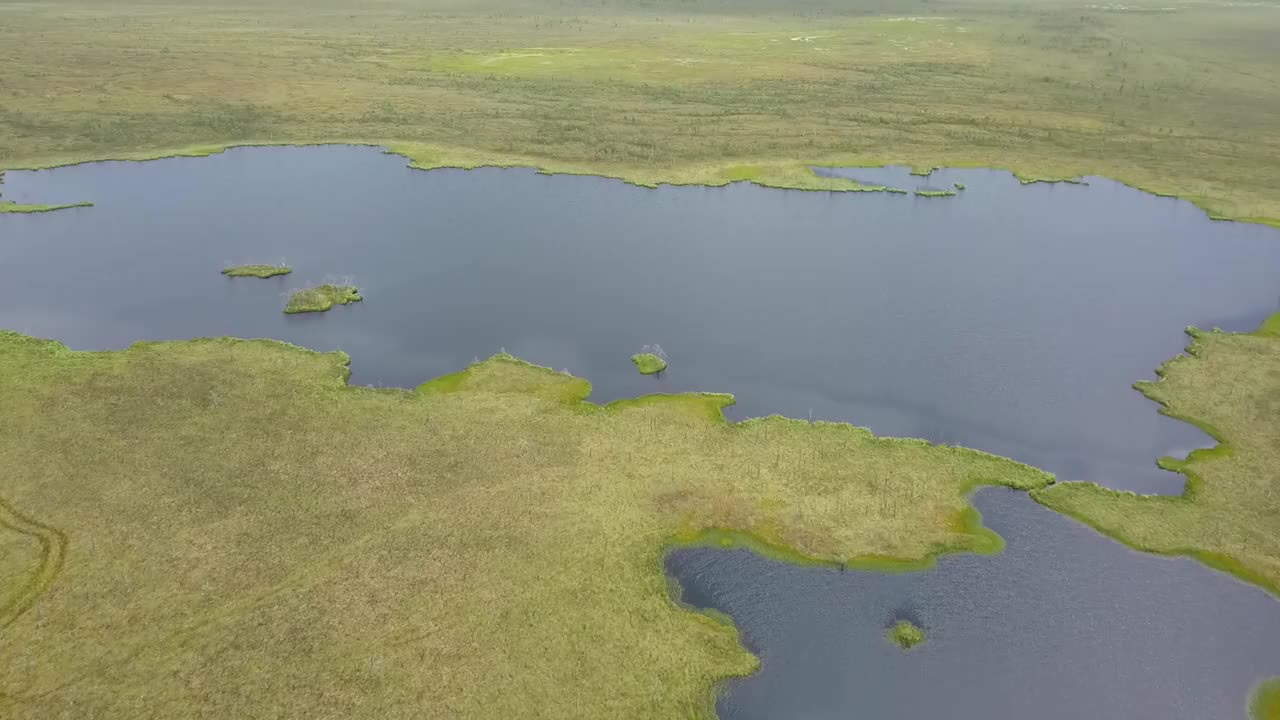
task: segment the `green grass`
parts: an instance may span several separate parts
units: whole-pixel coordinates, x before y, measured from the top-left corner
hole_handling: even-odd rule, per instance
[[[966,189],[966,185],[961,182],[954,182],[954,189],[962,191]]]
[[[335,305],[342,305],[362,301],[362,297],[355,287],[348,285],[325,284],[295,291],[291,295],[283,312],[290,314],[328,311]]]
[[[1176,3],[1127,7],[987,2],[716,0],[507,1],[393,0],[358,5],[277,0],[256,3],[51,0],[38,3],[0,2],[0,66],[5,68],[0,124],[0,168],[44,167],[95,159],[203,155],[237,144],[352,142],[388,145],[420,167],[527,165],[547,171],[610,176],[643,185],[670,183],[719,185],[739,179],[771,186],[826,190],[867,190],[851,180],[815,177],[809,165],[993,166],[1007,168],[1024,178],[1059,179],[1101,174],[1154,192],[1188,198],[1216,216],[1272,223],[1280,219],[1275,157],[1280,156],[1280,60],[1274,52],[1280,11],[1273,3]]]
[[[233,266],[224,268],[221,273],[232,277],[247,277],[268,278],[292,273],[292,268],[283,264],[274,265],[262,264],[251,265]]]
[[[943,190],[939,191],[925,190],[916,190],[914,194],[919,197],[933,198],[940,197],[952,197],[957,195],[956,191],[952,190]]]
[[[894,624],[886,633],[889,640],[904,650],[908,650],[926,641],[925,631],[908,620],[903,619]]]
[[[140,344],[119,352],[74,352],[57,343],[0,333],[0,463],[6,507],[71,541],[60,571],[4,630],[5,662],[0,663],[0,709],[11,718],[326,716],[350,718],[711,718],[717,683],[758,667],[731,626],[676,604],[661,562],[667,548],[719,528],[824,564],[876,558],[923,562],[939,551],[990,550],[992,541],[965,498],[979,484],[1042,488],[1052,477],[1030,467],[978,451],[882,437],[848,425],[771,417],[729,424],[720,412],[733,398],[722,395],[653,396],[598,406],[585,401],[590,384],[501,355],[410,391],[349,387],[346,356],[313,352],[273,341],[203,340]],[[47,566],[33,536],[0,528],[0,600]]]
[[[1253,693],[1250,704],[1250,714],[1251,720],[1280,720],[1280,678],[1272,678],[1259,686]]]
[[[1186,459],[1161,458],[1160,467],[1184,474],[1188,481],[1182,497],[1143,496],[1107,489],[1091,483],[1064,483],[1031,493],[1042,504],[1076,518],[1139,550],[1192,557],[1280,595],[1280,489],[1275,472],[1280,462],[1280,342],[1275,332],[1280,319],[1279,313],[1269,319],[1258,333],[1240,334],[1188,329],[1191,340],[1186,354],[1169,361],[1158,370],[1159,381],[1137,383],[1135,388],[1160,404],[1162,413],[1195,424],[1220,443],[1211,449],[1193,451]]]
[[[667,365],[666,361],[657,355],[652,353],[641,353],[632,356],[631,360],[641,374],[649,375],[658,373],[666,369]]]
[[[94,203],[88,202],[81,202],[77,203],[56,205],[34,204],[23,204],[7,201],[0,201],[0,214],[9,213],[42,213],[74,208],[88,207],[92,207]]]

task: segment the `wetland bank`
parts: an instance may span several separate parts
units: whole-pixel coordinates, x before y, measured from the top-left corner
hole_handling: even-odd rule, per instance
[[[94,201],[93,209],[0,219],[0,325],[83,349],[124,349],[136,341],[211,336],[269,337],[348,355],[322,355],[263,341],[142,344],[125,352],[84,354],[15,334],[4,336],[4,466],[30,468],[4,500],[73,539],[70,558],[36,605],[3,631],[20,661],[0,680],[12,714],[48,715],[71,703],[115,713],[144,696],[155,714],[270,708],[302,713],[311,684],[347,716],[475,716],[536,709],[561,716],[709,714],[717,680],[760,670],[730,685],[718,708],[723,718],[848,711],[850,685],[831,675],[823,687],[790,684],[795,655],[769,631],[786,605],[769,600],[787,587],[813,590],[795,637],[827,636],[828,672],[862,673],[888,650],[884,629],[904,611],[929,637],[864,687],[856,703],[893,709],[907,691],[922,708],[966,690],[972,717],[1000,717],[1036,700],[1010,690],[1017,673],[961,674],[975,648],[1023,664],[1050,643],[1079,660],[1051,668],[1065,698],[1114,697],[1115,706],[1185,718],[1244,713],[1249,688],[1280,669],[1270,638],[1280,631],[1274,598],[1188,561],[1138,555],[1018,496],[983,490],[975,501],[1011,546],[1001,556],[946,556],[935,570],[899,576],[793,567],[715,550],[680,550],[667,561],[688,602],[728,610],[763,665],[742,651],[736,632],[673,605],[661,572],[665,544],[746,529],[753,543],[859,568],[867,556],[923,559],[940,550],[994,550],[964,499],[976,483],[1038,488],[1049,478],[1031,467],[958,447],[879,438],[827,419],[999,453],[1072,479],[1177,494],[1182,481],[1152,463],[1213,442],[1128,388],[1182,348],[1187,323],[1250,331],[1276,307],[1280,244],[1269,228],[1211,222],[1199,209],[1093,177],[1083,186],[1024,185],[1005,172],[943,169],[913,180],[907,167],[839,170],[861,183],[967,189],[945,201],[886,193],[799,193],[749,187],[640,189],[609,180],[498,170],[417,172],[369,147],[239,149],[211,157],[9,173],[6,192],[51,202]],[[298,283],[315,283],[339,269],[373,299],[323,314],[282,315],[282,280],[230,281],[210,270],[249,257],[288,257]],[[1119,568],[1067,595],[1079,602],[1046,628],[1044,606],[1087,567]],[[637,346],[657,340],[679,360],[659,375],[641,376],[629,359]],[[6,577],[33,573],[33,541],[7,536]],[[197,694],[189,687],[230,646],[243,665]],[[1214,647],[1215,673],[1201,673],[1200,658],[1161,643],[1174,625],[1190,645]],[[982,598],[1023,607],[1023,620],[995,628]],[[98,610],[62,637],[41,630],[88,603]],[[115,645],[108,638],[140,617],[152,628]],[[715,394],[631,399],[650,392],[732,391],[739,404]],[[1156,672],[1100,674],[1088,658]],[[822,608],[858,608],[834,633]],[[735,420],[778,412],[803,419],[723,423],[722,410]],[[472,364],[499,349],[573,375],[539,369],[504,355]],[[1191,622],[1208,604],[1223,610],[1216,622]],[[343,608],[317,625],[305,608]],[[920,687],[923,664],[949,680]],[[528,621],[551,615],[572,637]],[[1120,595],[1141,609],[1103,613]],[[82,593],[106,587],[112,602],[87,601]],[[94,690],[109,672],[124,692]],[[551,647],[561,663],[531,665]],[[79,450],[47,455],[47,442]],[[1170,694],[1142,704],[1154,685]],[[749,580],[746,600],[730,577]]]

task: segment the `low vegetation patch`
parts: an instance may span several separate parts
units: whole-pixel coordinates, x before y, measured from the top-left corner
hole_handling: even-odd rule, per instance
[[[886,633],[889,640],[904,650],[908,650],[926,641],[926,635],[922,629],[910,621],[903,619],[894,624]]]
[[[1275,190],[1280,61],[1274,50],[1280,16],[1269,2],[1183,4],[1164,14],[1117,12],[1106,6],[997,2],[923,5],[916,0],[748,0],[562,2],[523,0],[513,12],[454,0],[386,0],[323,13],[301,0],[252,3],[212,0],[191,13],[190,3],[148,4],[145,13],[127,4],[68,0],[56,3],[7,3],[0,29],[0,56],[6,101],[0,112],[0,168],[43,167],[87,160],[210,154],[233,144],[354,141],[400,148],[420,167],[531,166],[550,172],[598,174],[644,185],[668,183],[721,185],[736,179],[783,187],[858,190],[855,181],[816,177],[806,165],[906,164],[925,172],[936,165],[1005,167],[1027,178],[1111,177],[1140,188],[1186,198],[1221,217],[1280,221],[1280,194]]]
[[[952,190],[916,190],[915,195],[919,197],[933,198],[936,197],[949,197],[957,195],[956,191]]]
[[[355,287],[348,285],[326,284],[304,289],[293,292],[283,312],[290,314],[328,311],[335,305],[344,305],[349,303],[358,302],[363,299]]]
[[[23,204],[7,201],[0,201],[0,214],[5,213],[42,213],[75,208],[92,207],[94,203],[88,202],[81,202],[77,203],[56,205],[36,204]]]
[[[1273,678],[1261,684],[1255,691],[1250,701],[1250,714],[1251,720],[1280,720],[1280,678]]]
[[[649,375],[658,373],[666,369],[667,363],[663,358],[653,353],[641,353],[632,356],[631,360],[641,374]]]
[[[730,396],[688,393],[592,405],[587,381],[500,355],[410,391],[349,387],[346,355],[316,353],[278,342],[219,339],[139,344],[119,352],[74,352],[57,343],[0,332],[0,492],[31,528],[0,531],[0,588],[39,587],[40,595],[3,629],[0,714],[19,720],[59,717],[246,717],[266,714],[363,718],[713,718],[716,684],[758,667],[731,627],[676,605],[663,569],[664,548],[723,528],[815,562],[837,563],[867,557],[925,561],[939,552],[989,549],[992,536],[965,499],[981,483],[1033,489],[1052,482],[1042,471],[982,452],[912,440],[880,438],[850,425],[769,417],[730,424],[721,413]],[[41,559],[40,528],[56,528],[73,541],[62,572],[52,578]]]
[[[268,278],[292,273],[292,268],[282,263],[277,265],[263,264],[258,264],[226,267],[222,270],[222,274],[232,277],[247,277]]]
[[[1187,329],[1191,340],[1186,353],[1158,368],[1159,381],[1136,383],[1137,390],[1161,404],[1163,413],[1196,425],[1220,442],[1215,448],[1193,451],[1186,459],[1161,458],[1160,467],[1187,475],[1187,486],[1180,497],[1144,496],[1108,489],[1092,483],[1065,483],[1031,493],[1040,503],[1078,519],[1138,549],[1158,553],[1189,555],[1280,595],[1280,484],[1276,480],[1276,469],[1280,464],[1280,338],[1276,334],[1280,313],[1268,320],[1257,333],[1241,334]]]

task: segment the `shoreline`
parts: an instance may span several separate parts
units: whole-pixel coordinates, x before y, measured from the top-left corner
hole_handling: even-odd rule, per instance
[[[105,162],[143,162],[179,158],[204,158],[238,148],[344,146],[378,148],[384,153],[405,158],[409,167],[416,170],[500,168],[505,169],[526,168],[543,175],[573,175],[617,180],[629,185],[652,189],[662,186],[724,187],[736,182],[747,182],[766,188],[803,191],[904,193],[901,189],[880,185],[865,185],[849,179],[817,175],[811,168],[873,168],[897,165],[912,168],[912,175],[927,175],[938,169],[987,169],[1008,172],[1022,184],[1088,184],[1082,179],[1090,176],[1107,178],[1146,194],[1188,202],[1205,213],[1210,220],[1261,225],[1280,229],[1280,218],[1260,217],[1236,217],[1217,211],[1209,200],[1089,171],[1076,175],[977,163],[955,163],[943,165],[921,165],[888,159],[838,156],[806,161],[787,159],[724,160],[719,163],[655,168],[608,168],[588,162],[567,161],[410,142],[337,139],[330,141],[302,141],[272,140],[200,145],[151,151],[139,151],[45,162],[21,163],[0,167],[0,177],[7,171],[40,171]],[[91,202],[61,206],[32,206],[49,211],[88,206]]]

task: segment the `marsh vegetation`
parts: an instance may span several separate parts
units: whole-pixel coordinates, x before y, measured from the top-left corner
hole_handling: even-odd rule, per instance
[[[5,626],[6,663],[0,663],[0,707],[7,717],[44,719],[74,706],[78,715],[135,716],[140,702],[156,717],[337,713],[347,717],[710,717],[715,683],[757,667],[731,628],[675,605],[662,569],[663,547],[727,527],[815,561],[835,562],[865,557],[925,560],[936,553],[989,547],[991,533],[971,523],[967,494],[984,482],[1025,489],[1045,486],[1052,477],[1025,465],[968,449],[880,437],[849,425],[770,418],[730,424],[720,414],[731,397],[703,394],[650,397],[598,406],[585,402],[588,382],[500,355],[410,392],[348,387],[345,355],[316,353],[272,341],[205,340],[138,344],[126,351],[89,353],[11,333],[0,335],[0,466],[23,469],[5,481],[5,500],[26,518],[82,540],[32,608]],[[17,577],[32,570],[39,547],[18,543],[0,557],[0,577]]]
[[[230,266],[223,269],[222,274],[232,277],[245,277],[268,278],[292,273],[292,268],[283,263],[273,265],[269,264],[258,264]]]
[[[805,163],[1006,167],[1028,180],[1102,175],[1200,203],[1216,216],[1280,219],[1273,159],[1280,154],[1280,90],[1275,83],[1280,12],[1269,2],[1079,7],[1000,2],[752,1],[554,3],[547,0],[462,5],[446,0],[315,7],[299,0],[125,5],[71,0],[0,6],[0,66],[5,67],[5,102],[0,110],[0,168],[47,166],[90,159],[209,153],[234,143],[386,142],[422,167],[522,164],[554,171],[611,175],[644,184],[663,182],[720,184],[736,180],[819,189],[858,189],[854,183],[814,176]]]
[[[335,305],[343,305],[355,302],[361,302],[363,298],[354,286],[347,284],[333,284],[328,283],[316,286],[293,291],[284,309],[285,314],[291,314],[317,312],[325,312],[329,310]]]
[[[903,650],[908,650],[926,641],[926,636],[924,630],[908,620],[902,619],[889,628],[886,633],[889,640]]]

